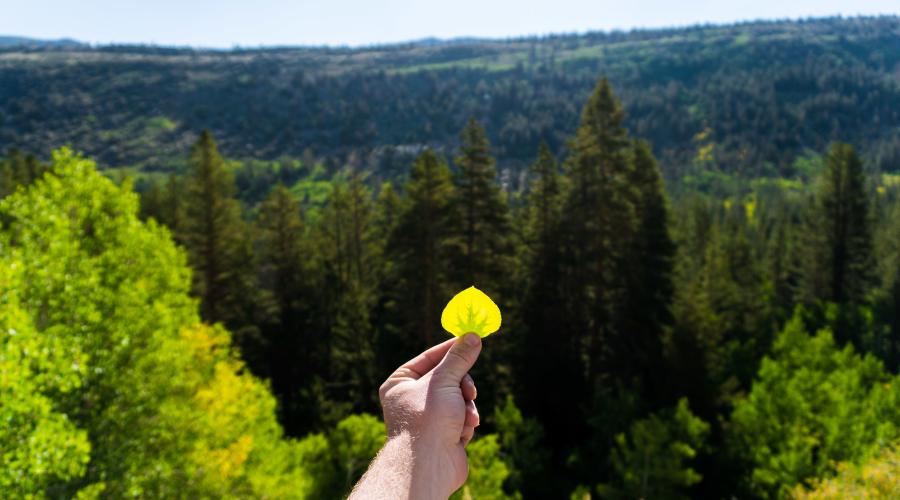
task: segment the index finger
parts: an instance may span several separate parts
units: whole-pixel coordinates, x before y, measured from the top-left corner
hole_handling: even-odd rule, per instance
[[[401,366],[401,370],[404,369],[411,371],[416,379],[423,376],[434,368],[444,357],[457,338],[453,338],[447,340],[428,349]]]

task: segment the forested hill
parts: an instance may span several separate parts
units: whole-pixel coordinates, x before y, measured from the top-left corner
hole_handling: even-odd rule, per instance
[[[451,156],[466,120],[473,116],[486,126],[501,170],[514,181],[524,165],[533,161],[541,138],[560,154],[578,122],[578,112],[600,75],[608,77],[623,100],[631,133],[650,140],[668,178],[678,178],[691,168],[715,168],[744,175],[790,175],[794,159],[808,150],[821,152],[829,141],[840,140],[858,145],[871,168],[894,170],[900,168],[900,17],[877,17],[746,23],[737,25],[490,40],[429,41],[367,48],[279,48],[226,51],[127,46],[0,49],[0,149],[16,147],[45,156],[54,147],[68,143],[110,167],[135,167],[146,172],[173,170],[183,163],[190,144],[204,127],[211,130],[227,157],[264,159],[314,157],[332,166],[355,164],[387,176],[406,171],[411,157],[427,144]]]

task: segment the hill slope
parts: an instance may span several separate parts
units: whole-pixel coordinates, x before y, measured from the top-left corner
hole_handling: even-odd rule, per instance
[[[332,164],[358,163],[390,176],[405,169],[408,155],[427,144],[451,152],[466,118],[474,116],[486,125],[502,170],[512,174],[531,161],[542,138],[561,154],[578,121],[578,111],[599,76],[609,77],[625,104],[632,134],[650,139],[670,179],[698,164],[752,176],[762,173],[790,174],[793,157],[838,139],[855,143],[882,169],[900,168],[900,17],[882,17],[775,22],[488,41],[426,42],[367,48],[284,48],[220,51],[144,47],[0,48],[0,148],[18,147],[44,155],[52,147],[68,143],[110,166],[135,166],[149,172],[177,167],[199,130],[209,128],[230,157],[267,159],[308,154],[332,159]]]

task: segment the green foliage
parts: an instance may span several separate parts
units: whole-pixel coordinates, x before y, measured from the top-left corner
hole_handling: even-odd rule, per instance
[[[21,286],[22,261],[15,254],[5,253],[0,261],[0,340],[0,421],[4,422],[0,430],[0,491],[5,497],[38,497],[54,482],[70,480],[83,475],[90,457],[90,444],[84,431],[77,428],[60,409],[52,396],[61,393],[66,394],[80,389],[85,373],[86,356],[77,346],[60,337],[40,334],[33,326],[30,316],[20,307],[18,290]]]
[[[612,485],[603,485],[597,488],[602,497],[617,498],[688,498],[687,488],[699,482],[703,478],[690,464],[704,444],[710,426],[690,412],[687,399],[681,399],[675,408],[634,422],[627,433],[618,434],[615,439],[615,446],[611,452],[611,461],[618,481]]]
[[[519,494],[510,495],[504,492],[503,485],[509,475],[509,470],[507,465],[501,457],[501,447],[497,434],[487,434],[470,443],[467,448],[467,452],[469,463],[469,472],[468,479],[461,489],[450,497],[454,500],[508,500],[522,498]]]
[[[304,468],[314,480],[306,498],[327,499],[339,499],[344,497],[363,474],[386,440],[385,428],[380,420],[369,414],[347,416],[326,434],[320,433],[308,435],[298,443],[298,453]]]
[[[194,273],[194,292],[201,297],[201,311],[205,320],[213,322],[221,321],[235,325],[240,309],[240,303],[243,297],[240,270],[245,259],[243,244],[246,240],[239,204],[235,197],[235,187],[232,173],[227,168],[209,131],[204,131],[191,151],[189,163],[191,168],[185,189],[186,202],[184,226],[176,235],[188,250],[189,260]]]
[[[449,280],[458,291],[475,285],[508,311],[513,309],[513,284],[511,278],[515,251],[510,213],[505,194],[498,183],[494,160],[484,128],[473,118],[461,132],[460,156],[455,160],[458,170],[455,176],[455,196],[452,202],[453,220],[450,228],[461,246],[459,251],[451,254]],[[481,399],[489,408],[495,405],[496,394],[506,391],[510,385],[509,373],[498,360],[506,357],[512,341],[503,333],[511,330],[512,323],[508,322],[494,338],[494,348],[481,354],[482,361],[473,370],[473,377],[488,378],[494,382],[481,391]]]
[[[508,491],[527,491],[533,494],[549,494],[546,474],[548,456],[543,444],[544,430],[538,421],[532,418],[525,418],[515,403],[512,395],[508,395],[502,406],[498,406],[494,413],[495,425],[509,474],[507,482]]]
[[[137,220],[137,196],[98,175],[92,163],[63,150],[55,154],[52,171],[27,190],[8,197],[0,205],[0,213],[6,222],[1,257],[11,264],[10,287],[4,289],[5,350],[11,355],[3,365],[3,373],[28,375],[16,384],[30,384],[28,398],[4,382],[2,411],[19,423],[4,431],[0,453],[14,471],[32,468],[28,483],[5,484],[3,497],[22,489],[62,496],[126,495],[210,497],[243,496],[304,497],[311,480],[297,459],[294,443],[284,441],[274,415],[275,401],[262,383],[247,374],[231,348],[228,333],[198,323],[195,301],[188,296],[190,276],[183,253],[174,246],[164,228]],[[36,438],[31,449],[14,444],[30,435]],[[32,342],[38,342],[26,357],[13,355]],[[9,327],[22,331],[22,343],[9,337]],[[20,411],[29,411],[30,418],[21,420]]]
[[[399,352],[390,364],[394,366],[439,340],[439,318],[443,307],[456,291],[450,283],[450,263],[458,259],[460,245],[456,237],[458,221],[454,217],[455,190],[448,165],[435,153],[426,149],[411,166],[410,177],[404,188],[405,200],[396,224],[388,239],[386,253],[394,265],[387,297],[392,303],[391,308],[392,324],[387,328],[385,342],[392,346],[392,351]]]
[[[581,105],[600,75],[607,75],[617,86],[629,111],[627,124],[635,135],[652,140],[668,178],[679,178],[696,155],[697,144],[692,140],[699,130],[711,129],[707,142],[715,145],[712,167],[731,173],[756,175],[768,169],[792,177],[794,158],[837,137],[857,144],[883,168],[895,168],[899,158],[896,109],[900,101],[895,79],[898,19],[891,16],[741,23],[734,25],[525,37],[508,40],[419,43],[350,49],[282,48],[224,51],[131,46],[69,48],[65,50],[3,49],[0,109],[0,149],[19,144],[39,153],[66,143],[76,144],[105,165],[135,165],[144,170],[170,171],[198,130],[213,125],[227,156],[275,161],[283,155],[300,158],[309,147],[340,165],[348,155],[428,144],[446,151],[456,146],[458,133],[472,115],[480,118],[491,134],[501,170],[516,172],[525,167],[541,138],[558,154],[575,130]],[[373,158],[371,168],[391,175],[395,168]]]
[[[866,191],[866,180],[861,161],[851,145],[836,143],[830,147],[808,231],[809,247],[806,257],[807,266],[804,298],[828,301],[840,304],[850,303],[857,304],[865,300],[874,283],[874,264],[870,204]]]
[[[534,54],[483,54],[468,46],[443,47],[447,75],[382,73],[346,78],[363,52],[345,51],[345,65],[322,77],[312,64],[286,89],[265,93],[267,68],[287,76],[293,70],[247,52],[238,83],[259,90],[257,110],[297,89],[318,97],[297,104],[315,110],[315,133],[304,129],[305,112],[257,150],[274,120],[255,120],[233,139],[240,113],[220,122],[223,149],[270,159],[226,161],[207,132],[194,146],[186,173],[173,163],[148,174],[131,165],[108,172],[120,187],[98,175],[90,161],[59,152],[49,174],[37,161],[12,152],[0,168],[0,321],[0,415],[9,425],[0,430],[0,496],[255,498],[341,498],[385,439],[377,418],[351,413],[376,410],[376,385],[396,366],[444,337],[437,320],[442,306],[458,289],[480,282],[503,308],[505,334],[489,339],[476,370],[483,425],[491,433],[470,443],[472,475],[459,496],[549,498],[575,490],[575,495],[718,498],[787,495],[798,482],[831,473],[834,459],[852,466],[897,437],[896,382],[873,356],[898,365],[897,311],[900,307],[896,176],[882,175],[869,187],[863,177],[894,157],[891,132],[858,143],[867,165],[847,146],[835,145],[823,161],[804,148],[798,161],[796,135],[813,145],[825,115],[829,138],[847,130],[839,102],[882,84],[865,80],[883,69],[821,65],[783,70],[755,66],[752,75],[716,65],[716,85],[704,84],[702,100],[690,91],[700,81],[652,77],[699,67],[723,50],[773,50],[737,66],[771,60],[783,51],[815,61],[787,30],[849,29],[842,20],[673,31],[667,42],[652,33],[558,37],[529,42]],[[161,108],[125,122],[126,133],[156,139],[190,134],[191,118]],[[656,81],[651,87],[621,86],[623,102],[638,103],[626,115],[608,80],[596,84],[561,169],[555,156],[576,125],[573,97],[584,97],[601,66],[613,81]],[[631,139],[626,125],[640,134],[664,126],[655,148],[675,181],[671,206],[650,144]],[[205,73],[204,100],[233,95],[211,81],[230,64],[226,53],[214,69],[179,80],[179,90]],[[414,143],[453,149],[461,117],[479,116],[464,129],[454,173],[439,155]],[[861,99],[867,121],[888,129],[892,119],[871,103],[892,102],[893,90]],[[852,25],[858,52],[836,58],[845,62],[872,53],[861,27],[883,26],[871,18]],[[494,69],[522,63],[515,76],[452,69],[469,56]],[[405,49],[383,47],[371,64],[404,64]],[[542,137],[547,140],[528,175],[515,175]],[[809,302],[773,347],[771,342],[800,300]],[[368,106],[372,94],[381,102],[410,98],[416,106]],[[134,173],[142,194],[141,223],[128,177]],[[760,98],[781,111],[759,120]],[[304,146],[303,163],[279,155]],[[801,127],[781,121],[796,111],[805,117]],[[434,114],[421,92],[442,97]],[[679,61],[652,55],[660,43]],[[837,341],[804,333],[824,327]],[[140,81],[137,61],[132,74],[111,79]],[[867,356],[839,349],[847,340]],[[418,152],[404,184],[402,168]],[[23,74],[0,71],[4,83]],[[845,84],[838,102],[829,88]],[[814,202],[810,183],[821,174]],[[784,112],[782,95],[795,96]],[[875,260],[882,282],[872,280]]]
[[[837,464],[837,475],[832,478],[822,478],[810,482],[809,489],[798,485],[792,492],[792,497],[801,500],[840,500],[848,498],[864,498],[878,500],[888,500],[900,497],[900,483],[896,480],[900,472],[900,457],[895,446],[881,451],[875,456],[867,460],[861,465],[845,462]]]
[[[757,496],[774,497],[786,495],[794,485],[809,478],[825,475],[837,461],[858,461],[875,448],[898,438],[898,423],[900,416],[900,386],[873,356],[856,354],[851,346],[837,348],[830,331],[826,329],[810,336],[798,312],[777,338],[771,356],[763,360],[758,377],[746,399],[736,404],[731,420],[732,445],[735,452],[751,464],[745,479]]]
[[[345,183],[340,181],[335,186],[322,215],[317,242],[321,245],[322,265],[319,288],[324,294],[325,303],[319,319],[323,323],[329,338],[328,368],[332,385],[336,389],[330,398],[348,404],[352,411],[374,410],[378,384],[374,371],[374,337],[371,316],[381,275],[378,265],[382,244],[380,239],[385,236],[375,232],[372,195],[360,176],[354,175]]]

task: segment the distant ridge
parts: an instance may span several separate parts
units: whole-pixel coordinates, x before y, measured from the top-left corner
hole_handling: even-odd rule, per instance
[[[719,183],[721,173],[749,178],[777,175],[792,178],[798,171],[794,161],[823,150],[837,139],[857,146],[875,171],[900,172],[900,16],[880,16],[748,22],[680,28],[545,35],[500,39],[422,39],[405,44],[359,47],[275,47],[220,49],[128,45],[22,46],[22,37],[0,37],[0,151],[15,147],[42,155],[66,143],[107,165],[160,176],[180,168],[199,130],[211,130],[225,155],[236,159],[279,160],[285,158],[327,159],[334,168],[352,161],[386,179],[404,175],[414,152],[426,146],[450,155],[458,145],[459,131],[472,116],[486,127],[500,171],[511,183],[523,178],[542,140],[561,158],[580,119],[580,110],[599,78],[607,77],[623,102],[630,133],[650,141],[668,180],[695,178],[704,183]]]
[[[0,35],[0,47],[8,48],[11,47],[27,47],[31,48],[48,47],[83,47],[88,44],[69,38],[65,38],[52,40],[38,39],[16,36],[8,36]]]

